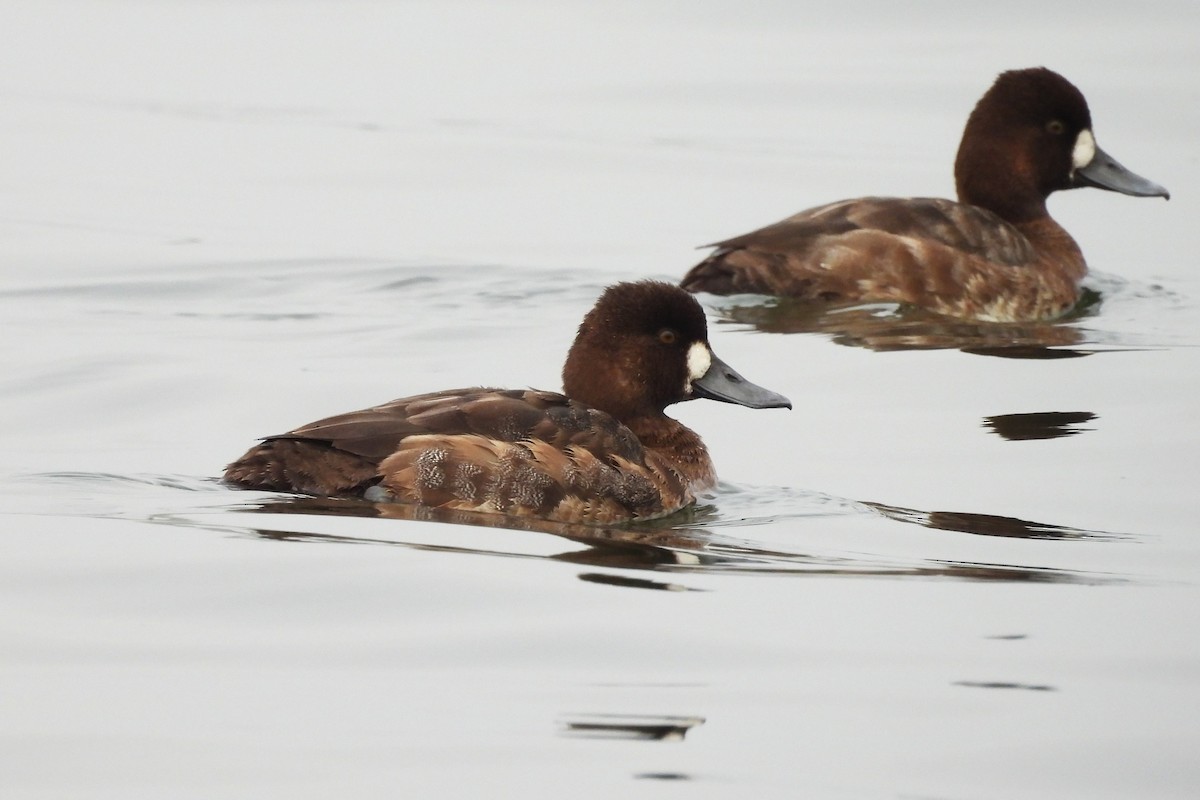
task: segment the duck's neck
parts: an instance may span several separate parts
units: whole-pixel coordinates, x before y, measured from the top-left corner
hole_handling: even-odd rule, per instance
[[[645,415],[623,420],[624,424],[632,431],[647,450],[664,461],[687,481],[694,491],[700,491],[712,488],[716,482],[715,469],[706,447],[700,437],[688,427],[662,413]]]
[[[1036,190],[1017,180],[996,184],[977,184],[960,176],[957,183],[957,195],[959,202],[988,210],[1013,225],[1020,225],[1043,219],[1049,219],[1049,214],[1045,204],[1045,198],[1040,196]]]
[[[969,123],[957,154],[954,173],[958,202],[987,209],[1013,225],[1048,217],[1046,206],[1047,194],[1039,184],[1032,165],[1014,160],[1007,149],[990,144],[990,137],[971,134],[974,123],[974,118]]]

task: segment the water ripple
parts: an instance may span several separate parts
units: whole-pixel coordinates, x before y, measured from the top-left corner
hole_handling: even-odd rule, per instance
[[[1126,535],[979,513],[918,510],[778,487],[753,487],[725,484],[707,501],[666,518],[624,526],[588,526],[343,498],[318,498],[232,490],[213,479],[174,475],[124,475],[99,472],[54,472],[23,476],[18,483],[39,484],[59,501],[30,510],[11,503],[9,512],[122,519],[286,542],[399,547],[429,552],[510,558],[529,558],[588,566],[578,579],[626,588],[684,591],[697,589],[681,579],[664,580],[594,571],[598,569],[664,572],[685,575],[776,575],[899,578],[950,578],[975,581],[1096,584],[1132,581],[1131,576],[1031,563],[1007,563],[915,544],[905,546],[904,530],[887,527],[894,523],[980,537],[1036,541],[1103,542],[1132,538]],[[966,550],[985,557],[990,550],[974,546]]]

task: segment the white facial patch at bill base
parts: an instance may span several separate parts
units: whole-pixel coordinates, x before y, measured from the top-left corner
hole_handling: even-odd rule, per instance
[[[1083,129],[1078,135],[1072,153],[1072,163],[1075,170],[1082,169],[1092,162],[1096,153],[1096,146],[1093,134],[1089,129]]]
[[[712,353],[704,342],[695,342],[688,348],[687,359],[688,374],[685,383],[685,394],[691,394],[693,381],[700,379],[708,372],[712,363]]]

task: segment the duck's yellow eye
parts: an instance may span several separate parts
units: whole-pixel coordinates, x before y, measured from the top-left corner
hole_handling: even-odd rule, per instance
[[[659,340],[664,344],[671,345],[677,342],[678,336],[676,332],[670,329],[663,329],[658,336]]]
[[[1056,135],[1060,135],[1064,133],[1066,128],[1065,124],[1061,121],[1056,119],[1050,121],[1046,126],[1046,130],[1051,134]]]

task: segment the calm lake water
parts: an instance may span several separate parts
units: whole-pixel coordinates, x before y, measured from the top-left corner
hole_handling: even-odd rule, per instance
[[[13,798],[594,797],[1082,798],[1195,797],[1200,783],[1200,537],[1197,530],[1200,252],[1200,5],[1002,3],[984,26],[972,5],[728,3],[467,3],[10,2],[0,10],[0,314],[5,445],[0,452],[0,795]],[[1091,303],[1070,320],[1043,326],[966,326],[882,306],[818,315],[761,298],[706,298],[714,349],[749,378],[793,398],[791,413],[694,402],[673,411],[708,441],[724,483],[692,511],[633,529],[499,528],[409,516],[388,508],[229,490],[214,478],[257,437],[410,393],[475,384],[558,388],[560,364],[580,318],[606,284],[635,277],[677,278],[703,254],[694,248],[825,201],[864,194],[950,195],[952,159],[966,114],[999,70],[1040,64],[1060,70],[1088,95],[1100,144],[1129,167],[1173,190],[1170,203],[1086,190],[1056,195],[1050,209],[1078,239],[1093,267]]]

